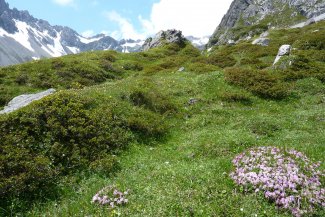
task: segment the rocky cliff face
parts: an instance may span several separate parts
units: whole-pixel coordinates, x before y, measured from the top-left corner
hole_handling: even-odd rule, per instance
[[[210,39],[208,44],[209,48],[213,45],[225,44],[230,41],[234,41],[252,36],[266,30],[271,27],[287,26],[325,13],[325,0],[234,0],[231,5],[227,13],[223,18],[221,22]],[[256,29],[251,27],[256,26]]]
[[[148,38],[144,43],[141,50],[144,51],[146,51],[153,48],[161,46],[167,43],[174,43],[181,44],[186,42],[187,40],[182,34],[182,32],[174,29],[173,30],[161,31],[159,32],[153,37]]]

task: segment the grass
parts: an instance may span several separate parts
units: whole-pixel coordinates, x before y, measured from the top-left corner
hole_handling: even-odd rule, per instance
[[[303,85],[314,86],[307,92],[317,92],[325,88],[324,84],[318,82],[314,79],[300,80],[301,86],[295,89],[301,98],[278,102],[265,100],[251,96],[252,105],[246,105],[236,102],[226,102],[219,96],[218,89],[225,89],[238,92],[237,88],[225,84],[222,72],[215,72],[201,75],[190,73],[182,74],[156,75],[150,78],[162,84],[165,91],[180,101],[184,110],[181,117],[168,119],[173,131],[164,141],[152,141],[144,144],[140,143],[135,143],[119,156],[119,166],[121,170],[107,177],[94,174],[86,177],[82,176],[80,181],[63,187],[61,196],[53,201],[37,204],[23,215],[30,216],[105,216],[114,214],[108,210],[97,206],[90,203],[92,196],[104,186],[114,184],[125,190],[130,188],[129,204],[115,210],[123,216],[255,216],[289,216],[289,214],[276,209],[273,204],[266,201],[261,197],[253,194],[246,194],[240,191],[229,177],[229,173],[232,169],[231,161],[234,156],[250,147],[268,145],[294,148],[307,154],[311,159],[323,161],[325,136],[324,132],[325,126],[324,119],[324,102],[320,103],[324,93],[311,96],[302,89]],[[105,84],[97,88],[90,88],[84,91],[97,96],[97,93],[107,88],[113,93],[120,90],[110,84]],[[200,100],[196,104],[189,106],[186,101],[193,97]],[[118,83],[119,87],[125,82],[132,82],[125,80]],[[325,213],[319,210],[319,216]]]
[[[67,175],[58,181],[51,194],[40,193],[40,197],[33,201],[25,201],[19,197],[10,198],[10,205],[0,209],[0,216],[156,216],[290,216],[289,212],[277,209],[274,204],[259,195],[243,192],[241,188],[235,185],[229,176],[233,168],[231,161],[238,154],[251,147],[260,146],[273,146],[293,148],[304,153],[314,161],[322,161],[321,169],[325,169],[324,161],[325,151],[325,83],[313,75],[291,80],[290,94],[282,100],[272,100],[268,98],[261,98],[243,87],[232,85],[226,82],[224,71],[216,66],[207,65],[206,73],[200,70],[200,65],[209,59],[196,53],[188,46],[186,51],[172,47],[167,49],[161,48],[144,53],[124,55],[115,53],[116,58],[112,63],[117,70],[126,65],[129,70],[123,69],[122,77],[75,90],[63,90],[77,93],[81,96],[92,99],[95,107],[103,108],[112,107],[117,114],[123,114],[127,111],[134,111],[131,116],[141,110],[155,113],[161,116],[169,130],[165,136],[150,138],[144,136],[132,141],[123,151],[117,153],[118,167],[110,173],[101,173],[90,171],[80,171]],[[256,57],[266,64],[272,65],[271,57],[278,49],[277,45],[286,41],[280,31],[271,33],[274,44],[267,48],[261,48],[244,43],[231,47],[221,47],[214,51],[218,55],[224,51],[239,62],[240,53],[246,51],[251,59]],[[106,185],[115,185],[122,190],[130,189],[128,204],[113,211],[90,203],[93,195]],[[319,62],[321,52],[315,51],[311,60]],[[314,216],[325,216],[325,209],[318,209]],[[254,63],[235,66],[249,69]],[[113,102],[127,105],[128,110],[121,106],[112,106]],[[186,65],[184,72],[177,72],[178,67]],[[320,29],[322,24],[316,24],[313,28]],[[300,31],[312,31],[312,26]],[[288,34],[296,34],[297,30],[290,30]],[[150,117],[144,115],[141,119],[146,120]],[[270,49],[266,53],[261,49]],[[91,55],[102,55],[100,52]],[[190,99],[195,99],[193,104]]]

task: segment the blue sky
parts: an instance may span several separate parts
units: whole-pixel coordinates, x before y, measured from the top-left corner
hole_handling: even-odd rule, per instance
[[[49,21],[53,25],[61,25],[71,27],[79,33],[87,36],[91,36],[102,32],[111,36],[117,39],[124,38],[145,38],[161,30],[175,28],[183,31],[184,35],[202,36],[211,35],[219,23],[222,17],[226,12],[232,0],[7,0],[11,8],[15,7],[20,10],[27,10],[35,17]]]

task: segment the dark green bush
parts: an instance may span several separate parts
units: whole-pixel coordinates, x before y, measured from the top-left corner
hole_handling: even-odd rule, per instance
[[[128,130],[126,121],[114,115],[110,108],[91,111],[92,100],[80,96],[76,94],[66,93],[60,93],[55,95],[34,104],[34,106],[25,108],[0,119],[0,134],[1,140],[0,144],[1,160],[0,165],[3,165],[0,172],[1,176],[1,196],[14,191],[22,191],[25,189],[35,189],[48,177],[58,174],[57,171],[61,174],[69,173],[77,169],[86,168],[92,162],[98,159],[100,155],[111,153],[126,146],[132,138],[132,133]],[[38,169],[33,170],[35,161],[39,162]],[[19,177],[19,183],[14,184]]]
[[[66,64],[63,60],[62,58],[53,58],[52,61],[52,69],[53,69],[57,70],[62,68],[66,66]]]
[[[273,75],[266,71],[260,70],[253,70],[233,67],[233,68],[226,69],[225,74],[226,81],[230,83],[230,84],[234,84],[242,87],[261,97],[265,98],[276,99],[281,99],[285,98],[288,94],[288,85],[282,82],[279,76]]]
[[[215,71],[219,69],[217,66],[205,63],[202,63],[198,62],[196,63],[192,63],[188,65],[190,66],[186,67],[188,71],[190,71],[198,73],[205,73]]]
[[[193,46],[186,46],[185,48],[181,50],[180,54],[183,55],[187,56],[188,57],[197,57],[201,56],[200,50],[196,48]]]
[[[2,87],[0,87],[0,106],[5,106],[11,99],[11,94],[9,93],[8,92],[6,88]]]
[[[126,62],[123,64],[123,68],[126,70],[138,71],[142,71],[143,69],[143,67],[140,63],[136,62],[132,62],[128,61],[130,62]]]
[[[175,62],[175,58],[171,58],[167,57],[168,58],[164,58],[161,63],[158,64],[158,67],[160,67],[164,69],[171,69],[176,67],[176,68],[178,67],[180,63],[176,61]]]
[[[23,193],[30,193],[39,190],[56,181],[59,170],[51,163],[51,159],[41,154],[32,151],[20,144],[3,145],[0,141],[0,200],[5,200],[5,196],[8,196],[9,194],[13,194],[17,195]]]
[[[131,102],[136,106],[141,106],[154,112],[163,114],[167,112],[175,112],[177,109],[175,105],[173,105],[169,98],[165,96],[160,93],[153,90],[147,91],[149,90],[134,90],[130,95],[129,97]]]
[[[298,40],[294,45],[299,49],[308,50],[312,49],[315,50],[324,50],[325,48],[324,34],[324,30],[315,32],[305,34],[301,37]]]
[[[141,138],[145,139],[152,138],[159,138],[165,135],[165,134],[167,130],[167,126],[164,120],[159,115],[148,110],[144,110],[140,108],[136,108],[130,114],[127,119],[127,126],[133,131],[137,133],[140,137]]]
[[[90,168],[91,172],[95,172],[100,174],[107,175],[111,173],[113,171],[118,167],[118,163],[117,158],[115,155],[103,154],[105,155],[101,156],[96,160],[90,163],[89,170]]]
[[[162,112],[167,111],[168,102],[163,97],[149,93],[143,97],[148,101],[138,103],[145,103],[148,109],[119,100],[119,104],[110,98],[111,103],[103,107],[98,107],[94,100],[83,95],[71,92],[59,92],[20,110],[0,117],[0,199],[10,195],[14,195],[37,192],[48,185],[54,183],[61,176],[89,168],[93,171],[103,173],[108,173],[116,167],[116,158],[111,155],[117,153],[135,139],[139,138],[160,137],[166,133],[167,127],[162,115],[153,111]]]
[[[324,62],[319,61],[315,61],[313,58],[306,55],[299,54],[299,55],[291,57],[290,62],[291,60],[291,65],[289,65],[282,73],[285,81],[293,81],[310,77],[313,77],[318,79],[324,82],[325,80],[325,66]]]
[[[215,65],[222,68],[234,66],[236,63],[237,62],[232,55],[228,54],[225,55],[224,53],[216,53],[218,54],[213,54],[208,57],[208,63],[214,65]]]
[[[19,85],[26,85],[29,79],[28,76],[27,72],[26,74],[20,74],[16,77],[15,82]]]
[[[144,68],[143,72],[146,74],[148,74],[148,75],[156,73],[161,71],[165,69],[158,65],[151,65],[149,66]]]
[[[117,58],[116,59],[116,55],[114,55],[114,51],[105,51],[102,55],[102,59],[106,60],[110,62],[115,62]]]
[[[230,92],[229,91],[221,93],[221,99],[226,102],[236,102],[244,104],[251,104],[252,102],[250,96],[248,94],[241,92]]]

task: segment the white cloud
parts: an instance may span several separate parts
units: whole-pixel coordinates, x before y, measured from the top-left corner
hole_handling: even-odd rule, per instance
[[[143,25],[150,33],[173,28],[177,29],[182,30],[184,35],[202,36],[211,35],[215,29],[219,24],[223,16],[227,11],[230,5],[233,0],[187,0],[160,0],[160,2],[154,4],[152,8],[150,19],[146,20],[140,19]]]
[[[89,38],[95,35],[95,32],[92,30],[87,30],[83,32],[80,34],[84,37]]]
[[[109,12],[105,12],[104,15],[111,21],[116,22],[119,26],[119,31],[115,31],[112,33],[112,37],[119,39],[121,38],[130,39],[128,38],[136,39],[140,39],[145,38],[145,35],[137,32],[132,24],[125,18],[115,11],[111,11]]]
[[[121,38],[125,38],[142,39],[154,34],[161,30],[174,29],[181,30],[185,36],[194,36],[199,37],[211,35],[219,24],[222,18],[227,11],[230,5],[233,0],[160,0],[160,2],[153,4],[151,11],[150,18],[145,20],[141,15],[138,16],[138,20],[143,28],[136,30],[131,22],[119,14],[115,11],[105,12],[105,15],[110,21],[117,22],[119,26],[119,30],[114,31],[111,36],[118,39]]]
[[[74,6],[74,0],[53,0],[53,2],[62,6]]]

